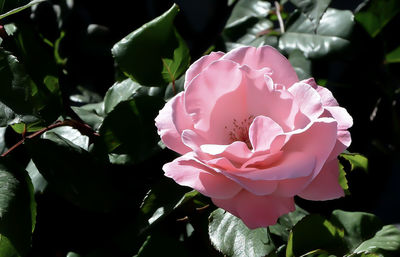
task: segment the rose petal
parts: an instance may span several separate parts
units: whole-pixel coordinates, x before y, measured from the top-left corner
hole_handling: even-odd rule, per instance
[[[339,173],[338,160],[334,159],[326,163],[317,177],[312,181],[308,187],[298,194],[302,198],[310,200],[329,200],[338,198],[344,196],[344,192],[339,183]]]
[[[338,133],[336,143],[329,157],[328,156],[328,160],[336,159],[338,155],[344,151],[351,143],[351,138],[350,133],[346,130],[339,130]]]
[[[224,54],[223,52],[213,52],[208,55],[202,57],[196,61],[190,66],[186,72],[184,88],[186,89],[189,84],[194,77],[196,76],[210,64],[214,61],[215,61],[221,58]]]
[[[337,101],[332,94],[331,91],[326,88],[319,86],[318,86],[316,90],[320,95],[322,100],[323,106],[337,106],[339,105]]]
[[[253,171],[247,172],[236,172],[235,174],[249,179],[256,180],[282,180],[294,178],[305,177],[311,175],[314,169],[316,160],[315,156],[311,154],[300,152],[290,152],[284,152],[281,158],[277,162],[273,162],[272,166],[264,169],[258,169]]]
[[[219,199],[211,198],[214,204],[228,211],[234,215],[237,216],[251,229],[273,225],[276,223],[278,218],[283,215],[295,210],[295,206],[293,198],[286,198],[269,195],[267,196],[257,196],[245,190],[243,190],[231,199]]]
[[[264,46],[257,48],[249,46],[247,47],[241,47],[234,49],[225,55],[220,59],[228,59],[238,63],[241,65],[246,65],[254,69],[261,69],[266,67],[271,69],[273,73],[271,77],[275,83],[284,85],[289,88],[294,83],[298,82],[298,78],[296,73],[289,61],[281,54],[274,48],[270,46]]]
[[[222,175],[217,173],[211,169],[197,161],[192,158],[194,158],[192,153],[188,153],[163,166],[165,176],[169,177],[175,180],[175,182],[183,186],[188,186],[198,191],[204,195],[218,199],[223,199],[230,198],[237,194],[242,189],[239,185]]]
[[[227,145],[219,145],[205,144],[201,146],[201,150],[202,152],[207,154],[212,155],[212,158],[217,158],[224,157],[228,159],[232,162],[239,164],[241,164],[247,161],[253,154],[253,152],[247,147],[246,143],[240,141],[236,141],[231,144]]]
[[[296,131],[292,132],[297,134],[292,134],[288,141],[282,149],[282,151],[286,152],[299,151],[306,155],[315,156],[316,160],[313,177],[317,176],[320,170],[326,161],[328,157],[332,151],[336,143],[337,133],[337,123],[334,119],[330,118],[320,118],[308,126],[299,133]]]
[[[318,118],[323,112],[321,98],[317,91],[309,85],[301,82],[292,85],[288,90],[294,97],[294,101],[296,102],[299,107],[301,112],[304,114],[312,121]]]
[[[284,180],[280,180],[276,190],[273,194],[283,197],[292,197],[303,191],[306,186],[311,182],[312,176],[311,174],[310,176],[291,179]]]
[[[249,129],[249,138],[254,151],[262,151],[269,150],[273,141],[274,141],[277,136],[283,134],[283,129],[274,121],[271,118],[263,116],[257,116],[253,121]]]
[[[192,126],[188,121],[190,118],[184,111],[182,108],[174,108],[175,105],[180,102],[183,96],[183,93],[180,93],[173,98],[168,102],[165,105],[160,111],[158,116],[155,119],[156,126],[158,129],[158,133],[166,146],[171,149],[181,154],[184,154],[190,151],[190,148],[183,144],[181,140],[181,136],[175,125],[173,120],[173,116],[180,116],[179,121],[180,127],[182,128],[186,126]]]
[[[349,114],[345,108],[337,106],[326,106],[325,109],[330,112],[333,117],[338,123],[338,129],[340,130],[344,130],[349,128],[352,127],[353,123],[353,119],[352,118]]]
[[[229,127],[235,119],[239,121],[249,117],[246,107],[244,87],[241,87],[242,77],[242,73],[237,63],[227,60],[219,60],[213,62],[191,81],[185,93],[185,106],[187,111],[193,120],[195,129],[201,131],[209,143],[214,144],[228,144],[232,142],[229,136]]]

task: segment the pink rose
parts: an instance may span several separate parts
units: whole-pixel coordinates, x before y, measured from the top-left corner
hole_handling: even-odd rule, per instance
[[[228,53],[215,52],[201,58],[190,66],[186,74],[184,91],[178,94],[166,104],[155,120],[159,135],[166,146],[183,155],[164,166],[165,175],[175,180],[178,184],[191,187],[212,199],[213,203],[240,218],[250,228],[264,227],[275,224],[279,216],[295,210],[294,195],[310,200],[328,200],[344,196],[343,190],[338,182],[339,173],[337,156],[351,144],[351,137],[347,129],[352,126],[352,118],[344,108],[340,107],[329,90],[316,84],[313,78],[300,81],[288,60],[271,46],[264,46],[259,48],[249,47],[238,48]]]

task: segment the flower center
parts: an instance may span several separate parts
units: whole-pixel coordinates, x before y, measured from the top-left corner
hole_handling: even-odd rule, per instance
[[[232,142],[239,141],[246,143],[246,144],[251,151],[252,147],[249,137],[249,128],[251,124],[254,119],[254,115],[250,115],[250,116],[246,118],[239,122],[235,119],[233,119],[231,127],[225,126],[225,128],[228,132],[228,136],[230,141]]]

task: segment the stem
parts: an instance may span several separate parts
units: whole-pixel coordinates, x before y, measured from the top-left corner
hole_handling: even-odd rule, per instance
[[[279,1],[275,1],[274,3],[276,8],[276,13],[279,23],[281,34],[285,33],[285,30],[283,21],[280,11],[281,7],[279,3],[277,2]]]
[[[82,135],[85,135],[91,137],[95,136],[99,136],[99,134],[86,124],[79,122],[75,120],[71,120],[67,119],[68,120],[61,121],[57,121],[57,122],[46,127],[32,134],[27,136],[23,136],[23,138],[9,149],[0,156],[4,157],[24,143],[25,139],[31,139],[41,135],[47,131],[58,127],[65,126],[70,126],[80,131]]]
[[[174,79],[172,82],[172,88],[174,96],[176,95],[175,81]]]

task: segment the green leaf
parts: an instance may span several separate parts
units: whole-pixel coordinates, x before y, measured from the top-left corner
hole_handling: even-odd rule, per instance
[[[306,58],[302,52],[298,50],[295,50],[291,52],[289,56],[289,60],[296,72],[300,80],[306,79],[311,77],[311,68],[312,64],[310,60]]]
[[[290,2],[291,2],[300,9],[302,13],[304,13],[307,18],[314,24],[314,29],[316,29],[317,28],[321,18],[330,4],[331,0],[290,0]]]
[[[119,103],[106,117],[100,129],[100,134],[108,152],[112,152],[118,154],[128,154],[131,162],[136,163],[145,160],[160,149],[158,145],[159,138],[154,125],[154,119],[157,115],[159,111],[164,104],[164,100],[158,97],[142,95],[134,97],[134,99],[122,102]]]
[[[266,36],[273,28],[273,23],[266,18],[270,11],[272,5],[268,2],[259,0],[240,0],[235,6],[223,32],[223,36],[226,42],[227,51],[237,47],[247,45],[258,47],[266,44],[273,45],[271,41],[272,37]]]
[[[400,230],[392,225],[387,225],[382,227],[382,229],[377,232],[373,237],[365,241],[358,246],[354,251],[356,253],[365,251],[365,252],[382,254],[380,255],[384,256],[388,256],[388,253],[393,256],[398,256],[400,253]]]
[[[265,18],[269,13],[271,8],[271,4],[269,2],[260,0],[239,0],[236,4],[228,20],[225,28],[229,28],[237,26],[244,23],[249,20],[254,18],[258,19],[259,18]]]
[[[347,246],[348,252],[354,252],[354,249],[358,247],[363,241],[368,239],[374,236],[376,232],[382,228],[382,224],[380,220],[374,215],[368,213],[358,212],[347,212],[339,210],[336,210],[332,212],[331,220],[334,225],[342,229],[343,229],[345,235],[344,240]]]
[[[266,228],[260,228],[252,230],[247,227],[240,219],[227,212],[222,209],[217,209],[210,214],[209,221],[209,236],[212,243],[217,250],[228,256],[246,257],[255,256],[264,256],[275,250],[275,247]]]
[[[342,164],[339,161],[339,183],[343,190],[344,190],[345,194],[349,194],[350,193],[349,190],[348,181],[346,177],[346,173]]]
[[[315,250],[322,250],[342,256],[345,252],[343,240],[344,232],[333,224],[328,220],[315,213],[304,218],[296,224],[290,234],[287,246],[286,253],[287,257],[300,256]]]
[[[350,37],[354,24],[353,14],[349,11],[338,10],[332,8],[328,8],[321,18],[319,23],[316,29],[314,29],[314,23],[306,17],[304,13],[300,13],[296,21],[290,25],[285,33],[281,37],[279,41],[279,48],[283,51],[290,53],[296,49],[302,51],[307,58],[320,58],[340,51],[347,47],[350,43],[349,37]]]
[[[43,193],[46,188],[48,184],[44,177],[42,176],[35,165],[31,159],[26,168],[27,173],[28,171],[29,176],[31,179],[35,194],[38,193]]]
[[[191,253],[186,249],[184,244],[176,239],[171,237],[164,231],[157,231],[149,235],[139,250],[139,252],[133,257],[147,257],[162,256],[169,253],[177,257],[184,257],[191,256]]]
[[[0,161],[0,256],[25,256],[30,248],[31,240],[31,235],[35,227],[36,217],[36,205],[33,192],[33,188],[29,177],[25,171],[17,164],[10,161],[3,157]]]
[[[343,153],[339,156],[342,157],[348,161],[350,161],[349,162],[351,166],[351,171],[355,170],[356,169],[361,169],[365,171],[369,170],[368,169],[368,159],[364,156],[360,154],[355,153],[351,153],[347,152],[348,153]]]
[[[123,101],[127,100],[132,99],[133,95],[141,88],[140,84],[139,84],[128,78],[128,79],[125,80],[121,82],[116,82],[113,86],[108,89],[104,98],[104,110],[106,114],[107,114],[112,111],[117,104]]]
[[[371,0],[368,4],[363,7],[355,16],[356,21],[362,25],[364,29],[368,32],[371,37],[376,37],[380,32],[384,28],[388,22],[398,14],[400,10],[400,2],[397,0]]]
[[[5,13],[0,15],[0,20],[6,17],[17,13],[24,10],[25,9],[37,4],[41,2],[47,1],[45,0],[34,0],[23,6],[21,6]]]
[[[0,127],[0,154],[1,154],[6,150],[5,137],[6,129],[8,128],[4,127]]]
[[[279,218],[277,224],[274,225],[269,227],[271,233],[276,235],[282,238],[283,240],[287,242],[289,237],[289,234],[293,227],[302,219],[307,215],[309,214],[308,212],[298,206],[296,206],[296,210],[294,211],[284,215]]]
[[[71,107],[74,112],[87,124],[93,128],[94,130],[98,130],[103,122],[105,116],[104,111],[104,104],[105,103],[101,102],[99,103],[87,104],[83,106],[79,107]]]
[[[49,132],[44,135],[44,139],[34,139],[26,140],[25,143],[34,163],[39,171],[48,182],[48,187],[54,190],[60,195],[75,204],[88,210],[101,211],[109,211],[118,205],[118,199],[120,198],[119,191],[114,188],[112,181],[111,173],[107,169],[107,164],[93,156],[82,148],[65,138],[53,132]]]
[[[16,57],[7,52],[0,48],[0,77],[2,81],[2,85],[0,88],[0,101],[5,105],[11,110],[19,114],[33,114],[35,111],[33,105],[29,102],[33,93],[34,88],[34,84],[30,78],[26,73],[24,69]],[[2,110],[2,112],[10,112],[9,111]]]
[[[190,61],[189,51],[185,43],[176,30],[173,25],[173,21],[179,10],[178,6],[174,4],[166,13],[147,23],[124,38],[113,46],[112,51],[115,61],[121,70],[128,76],[142,85],[149,86],[161,86],[165,85],[169,82],[176,80],[182,74],[183,74],[189,65]]]
[[[399,63],[400,61],[400,46],[398,47],[394,50],[385,55],[385,61],[388,63]]]

